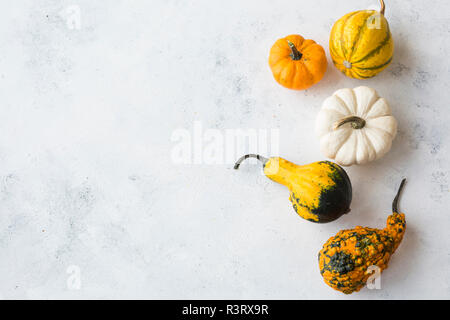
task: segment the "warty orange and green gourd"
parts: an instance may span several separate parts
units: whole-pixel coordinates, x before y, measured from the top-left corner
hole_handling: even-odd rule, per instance
[[[331,287],[346,294],[350,294],[363,288],[371,274],[368,269],[372,266],[376,266],[380,269],[380,273],[388,267],[388,263],[392,255],[396,250],[403,238],[405,232],[406,224],[405,215],[398,212],[398,200],[406,180],[403,179],[392,205],[392,214],[388,217],[386,229],[378,229],[358,226],[350,230],[342,230],[324,244],[318,256],[320,272],[325,282]]]

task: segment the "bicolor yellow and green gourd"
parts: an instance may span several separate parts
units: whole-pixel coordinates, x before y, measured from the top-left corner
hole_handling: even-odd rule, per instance
[[[346,15],[337,21],[332,28],[329,45],[331,57],[336,67],[347,76],[356,79],[367,79],[373,77],[385,69],[392,62],[394,50],[394,43],[388,22],[384,15],[385,8],[383,0],[381,0],[382,7],[380,12],[373,10],[364,10],[352,12]]]
[[[306,165],[297,165],[280,157],[265,158],[258,155],[247,155],[238,160],[234,169],[238,169],[241,162],[245,159],[252,157],[256,158],[262,161],[264,166],[264,174],[270,179],[287,187],[290,191],[290,200],[296,213],[301,217],[309,221],[320,223],[332,222],[344,214],[350,212],[350,205],[352,198],[352,190],[351,183],[345,171],[338,165],[332,162],[326,161],[321,161]]]

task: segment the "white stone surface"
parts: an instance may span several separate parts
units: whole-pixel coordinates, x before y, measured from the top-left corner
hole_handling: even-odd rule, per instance
[[[397,50],[391,67],[375,78],[364,82],[346,78],[333,67],[328,53],[329,68],[322,82],[303,93],[284,89],[273,80],[267,62],[270,46],[280,37],[297,32],[327,47],[329,33],[334,20],[351,11],[379,6],[376,0],[255,1],[182,0],[90,1],[24,0],[1,4],[0,37],[0,298],[182,298],[355,299],[450,298],[449,138],[450,102],[450,2],[446,0],[426,1],[386,1],[387,11]],[[264,178],[258,165],[245,164],[240,171],[234,171],[231,164],[175,164],[171,158],[173,133],[181,127],[192,133],[195,122],[224,134],[226,129],[280,129],[279,155],[301,165],[323,159],[314,133],[314,121],[323,100],[338,88],[369,85],[389,100],[400,127],[391,152],[376,163],[347,169],[355,189],[351,213],[330,224],[319,225],[302,220],[292,211],[287,189]],[[382,277],[381,290],[367,289],[347,297],[324,284],[318,270],[317,254],[323,243],[341,229],[361,225],[383,227],[401,177],[409,178],[401,204],[409,222],[405,238]]]

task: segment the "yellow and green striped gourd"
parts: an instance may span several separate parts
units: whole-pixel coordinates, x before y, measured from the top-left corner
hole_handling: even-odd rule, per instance
[[[385,69],[391,62],[393,58],[394,44],[388,22],[384,15],[385,9],[384,0],[381,0],[381,9],[379,12],[374,10],[364,10],[352,12],[339,19],[334,25],[331,32],[329,47],[333,62],[337,68],[347,76],[356,79],[367,79],[373,77]]]

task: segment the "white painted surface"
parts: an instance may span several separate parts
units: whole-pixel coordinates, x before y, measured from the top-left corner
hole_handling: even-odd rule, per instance
[[[293,92],[275,84],[267,64],[268,51],[275,39],[297,32],[326,46],[332,24],[345,13],[378,5],[376,0],[221,1],[215,0],[90,1],[28,0],[1,4],[0,67],[0,298],[232,298],[339,299],[450,298],[449,139],[450,108],[449,21],[450,1],[436,0],[431,7],[427,1],[387,1],[387,13],[397,48],[392,66],[375,78],[364,82],[345,78],[330,64],[323,81],[306,92]],[[355,190],[351,213],[331,224],[319,225],[302,220],[293,213],[286,188],[265,179],[257,165],[246,165],[236,172],[230,163],[219,165],[175,165],[171,159],[173,133],[182,127],[192,132],[196,120],[206,129],[280,129],[280,155],[301,165],[323,159],[314,133],[314,120],[323,100],[338,88],[368,84],[389,100],[400,129],[390,154],[373,164],[348,169]],[[404,175],[409,181],[400,204],[409,222],[405,238],[382,277],[382,290],[363,290],[348,297],[325,286],[318,269],[317,254],[323,243],[341,229],[361,225],[383,228],[396,188]]]

